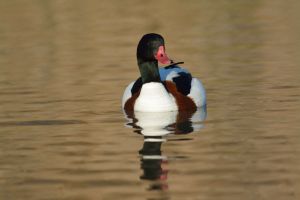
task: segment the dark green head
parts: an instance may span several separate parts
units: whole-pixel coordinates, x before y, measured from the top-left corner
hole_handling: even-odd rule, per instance
[[[149,33],[149,34],[144,35],[139,42],[138,46],[137,47],[137,59],[142,79],[143,83],[154,82],[161,82],[159,74],[158,66],[158,62],[162,63],[163,64],[169,64],[172,62],[171,61],[168,57],[165,52],[165,46],[163,37],[161,35],[153,33]]]

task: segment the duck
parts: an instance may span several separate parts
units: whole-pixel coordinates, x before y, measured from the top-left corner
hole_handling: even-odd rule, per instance
[[[206,106],[206,94],[205,89],[201,81],[197,78],[193,77],[189,71],[179,65],[184,63],[182,62],[177,62],[177,63],[170,59],[166,53],[166,49],[164,39],[160,34],[154,33],[149,33],[142,36],[137,46],[136,56],[137,58],[137,62],[141,76],[136,80],[131,82],[125,89],[122,99],[122,107],[125,112],[158,112],[181,111],[195,111],[200,107]],[[160,67],[159,68],[158,63],[168,66]]]

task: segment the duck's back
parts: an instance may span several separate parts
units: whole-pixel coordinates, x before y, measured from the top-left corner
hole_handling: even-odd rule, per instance
[[[202,83],[199,79],[195,78],[193,78],[189,71],[183,68],[176,65],[173,65],[165,67],[159,69],[160,76],[162,81],[172,81],[176,86],[178,92],[193,99],[193,100],[196,105],[196,107],[200,107],[205,105],[206,103],[206,93],[204,87]]]
[[[176,90],[181,94],[183,95],[191,98],[195,104],[196,107],[200,107],[205,105],[206,103],[206,96],[204,87],[200,80],[196,78],[193,78],[192,76],[187,70],[176,65],[172,65],[172,66],[165,67],[163,68],[159,68],[159,71],[160,77],[167,90],[168,90],[168,84],[165,82],[171,82],[176,86]],[[137,80],[129,84],[125,90],[122,101],[122,105],[124,109],[125,104],[128,99],[132,99],[135,95],[139,95],[140,92],[143,85],[142,79],[138,78]]]
[[[192,76],[186,69],[179,67],[175,65],[176,66],[172,66],[161,68],[159,69],[160,77],[162,81],[171,81],[175,84],[178,91],[179,92],[184,95],[187,96],[190,92],[191,88]]]

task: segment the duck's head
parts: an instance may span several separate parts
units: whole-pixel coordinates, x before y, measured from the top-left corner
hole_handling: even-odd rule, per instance
[[[144,62],[147,61],[153,62],[157,61],[163,64],[169,64],[172,62],[171,61],[168,57],[165,51],[165,45],[163,37],[161,35],[153,33],[149,33],[149,34],[144,35],[139,42],[137,49],[137,57],[138,61]]]
[[[173,62],[168,57],[165,51],[165,45],[163,37],[161,35],[153,33],[149,33],[149,34],[144,35],[139,42],[137,48],[137,59],[142,79],[143,83],[154,82],[161,82],[159,74],[158,66],[158,62],[162,63],[163,64],[170,64]]]

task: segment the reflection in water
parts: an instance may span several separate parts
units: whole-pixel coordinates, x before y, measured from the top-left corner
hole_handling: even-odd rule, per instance
[[[205,107],[199,108],[195,111],[188,111],[180,112],[176,111],[170,112],[126,112],[126,118],[128,121],[127,125],[134,128],[136,132],[145,136],[161,136],[166,135],[171,133],[174,134],[187,134],[200,129],[204,126],[202,123],[205,119],[207,114],[206,111],[206,105]]]
[[[189,111],[181,112],[177,111],[169,112],[156,112],[152,113],[146,112],[138,112],[126,113],[126,117],[128,121],[127,126],[134,128],[134,132],[135,132],[144,136],[144,141],[143,146],[139,153],[141,160],[141,166],[143,173],[140,177],[140,179],[152,181],[149,190],[167,190],[168,188],[167,177],[168,179],[168,171],[167,167],[168,163],[168,157],[165,155],[163,155],[161,149],[162,143],[167,141],[166,136],[169,134],[188,134],[201,129],[203,126],[202,122],[205,120],[207,114],[206,106],[194,111]]]
[[[162,155],[161,148],[161,146],[164,140],[160,137],[149,137],[145,136],[144,143],[142,148],[139,152],[139,153],[141,157],[141,169],[143,170],[143,174],[139,177],[142,179],[147,180],[158,181],[151,184],[149,190],[166,190],[168,189],[167,178],[168,171],[166,168],[167,164],[167,157]]]

